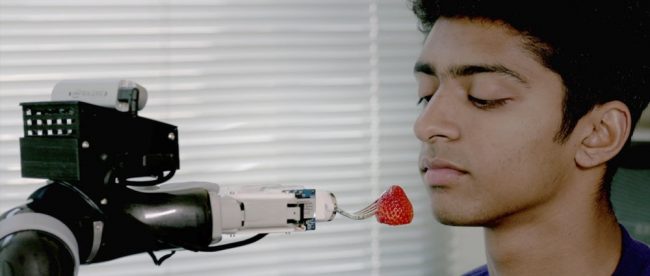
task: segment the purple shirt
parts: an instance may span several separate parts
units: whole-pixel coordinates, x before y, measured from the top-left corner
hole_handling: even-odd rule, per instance
[[[623,226],[621,226],[622,234],[622,254],[615,271],[611,276],[650,276],[650,247],[632,238]],[[467,276],[489,276],[487,265],[484,265],[462,275]]]

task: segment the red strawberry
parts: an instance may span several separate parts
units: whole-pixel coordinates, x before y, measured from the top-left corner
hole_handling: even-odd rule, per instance
[[[399,186],[393,185],[385,192],[380,197],[377,202],[378,207],[375,215],[378,222],[390,225],[397,225],[408,224],[412,221],[413,215],[413,208],[403,189]]]

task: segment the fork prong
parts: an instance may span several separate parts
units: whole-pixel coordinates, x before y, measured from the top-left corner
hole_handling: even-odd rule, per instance
[[[375,204],[373,204],[368,206],[363,209],[356,212],[354,212],[360,214],[371,213],[375,213],[377,209],[377,205]]]
[[[377,208],[377,204],[378,200],[375,200],[374,202],[368,205],[362,209],[355,212],[353,213],[357,214],[360,214],[370,212],[374,212]]]
[[[373,216],[377,210],[377,206],[376,202],[373,203],[360,210],[353,213],[350,213],[343,210],[337,207],[334,210],[342,215],[352,219],[359,220],[365,219]]]
[[[351,219],[360,220],[362,220],[370,217],[374,215],[374,212],[366,213],[356,213],[358,212],[353,213],[349,213],[343,210],[337,208],[336,211],[338,213],[342,215]]]
[[[373,211],[377,209],[377,199],[376,201],[370,204],[364,208],[356,212],[357,213],[363,212],[367,212],[369,210],[373,210]]]

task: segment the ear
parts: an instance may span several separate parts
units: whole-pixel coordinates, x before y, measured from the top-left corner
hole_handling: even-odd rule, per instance
[[[581,128],[581,142],[576,153],[575,160],[578,166],[585,168],[591,168],[605,163],[616,156],[627,142],[631,127],[631,119],[630,112],[627,106],[619,101],[612,101],[601,105],[597,106],[580,120],[577,127]]]

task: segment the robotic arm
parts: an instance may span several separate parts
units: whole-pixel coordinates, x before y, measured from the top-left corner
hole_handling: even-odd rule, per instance
[[[315,230],[316,222],[333,220],[335,200],[331,193],[314,189],[246,188],[220,194],[218,184],[199,182],[162,184],[145,188],[126,187],[115,191],[103,206],[95,206],[70,184],[63,182],[53,182],[36,191],[30,198],[31,202],[6,212],[0,219],[0,259],[4,270],[2,275],[23,275],[18,272],[36,268],[44,269],[48,267],[49,272],[42,275],[68,275],[69,267],[106,261],[138,253],[180,248],[195,251],[218,251],[246,244],[258,240],[268,233],[282,233]],[[227,234],[262,234],[240,243],[215,246]],[[50,270],[55,268],[60,274]]]
[[[195,251],[219,251],[255,242],[269,233],[281,233],[315,230],[317,222],[331,221],[335,216],[336,200],[333,194],[326,191],[302,188],[263,186],[221,190],[219,185],[207,182],[165,183],[179,167],[178,150],[178,134],[175,126],[139,117],[136,112],[144,106],[146,91],[139,85],[126,81],[68,81],[57,84],[52,97],[58,101],[22,104],[26,137],[21,138],[21,163],[23,177],[48,178],[48,183],[30,196],[27,204],[12,209],[0,216],[0,275],[75,275],[79,265],[106,261],[147,251],[158,265],[170,255],[159,259],[154,255],[155,251],[178,248]],[[237,242],[219,245],[223,235],[258,234],[251,238]],[[143,177],[155,178],[149,181],[133,181]],[[60,101],[72,98],[79,101]],[[85,101],[103,105],[90,104]]]

